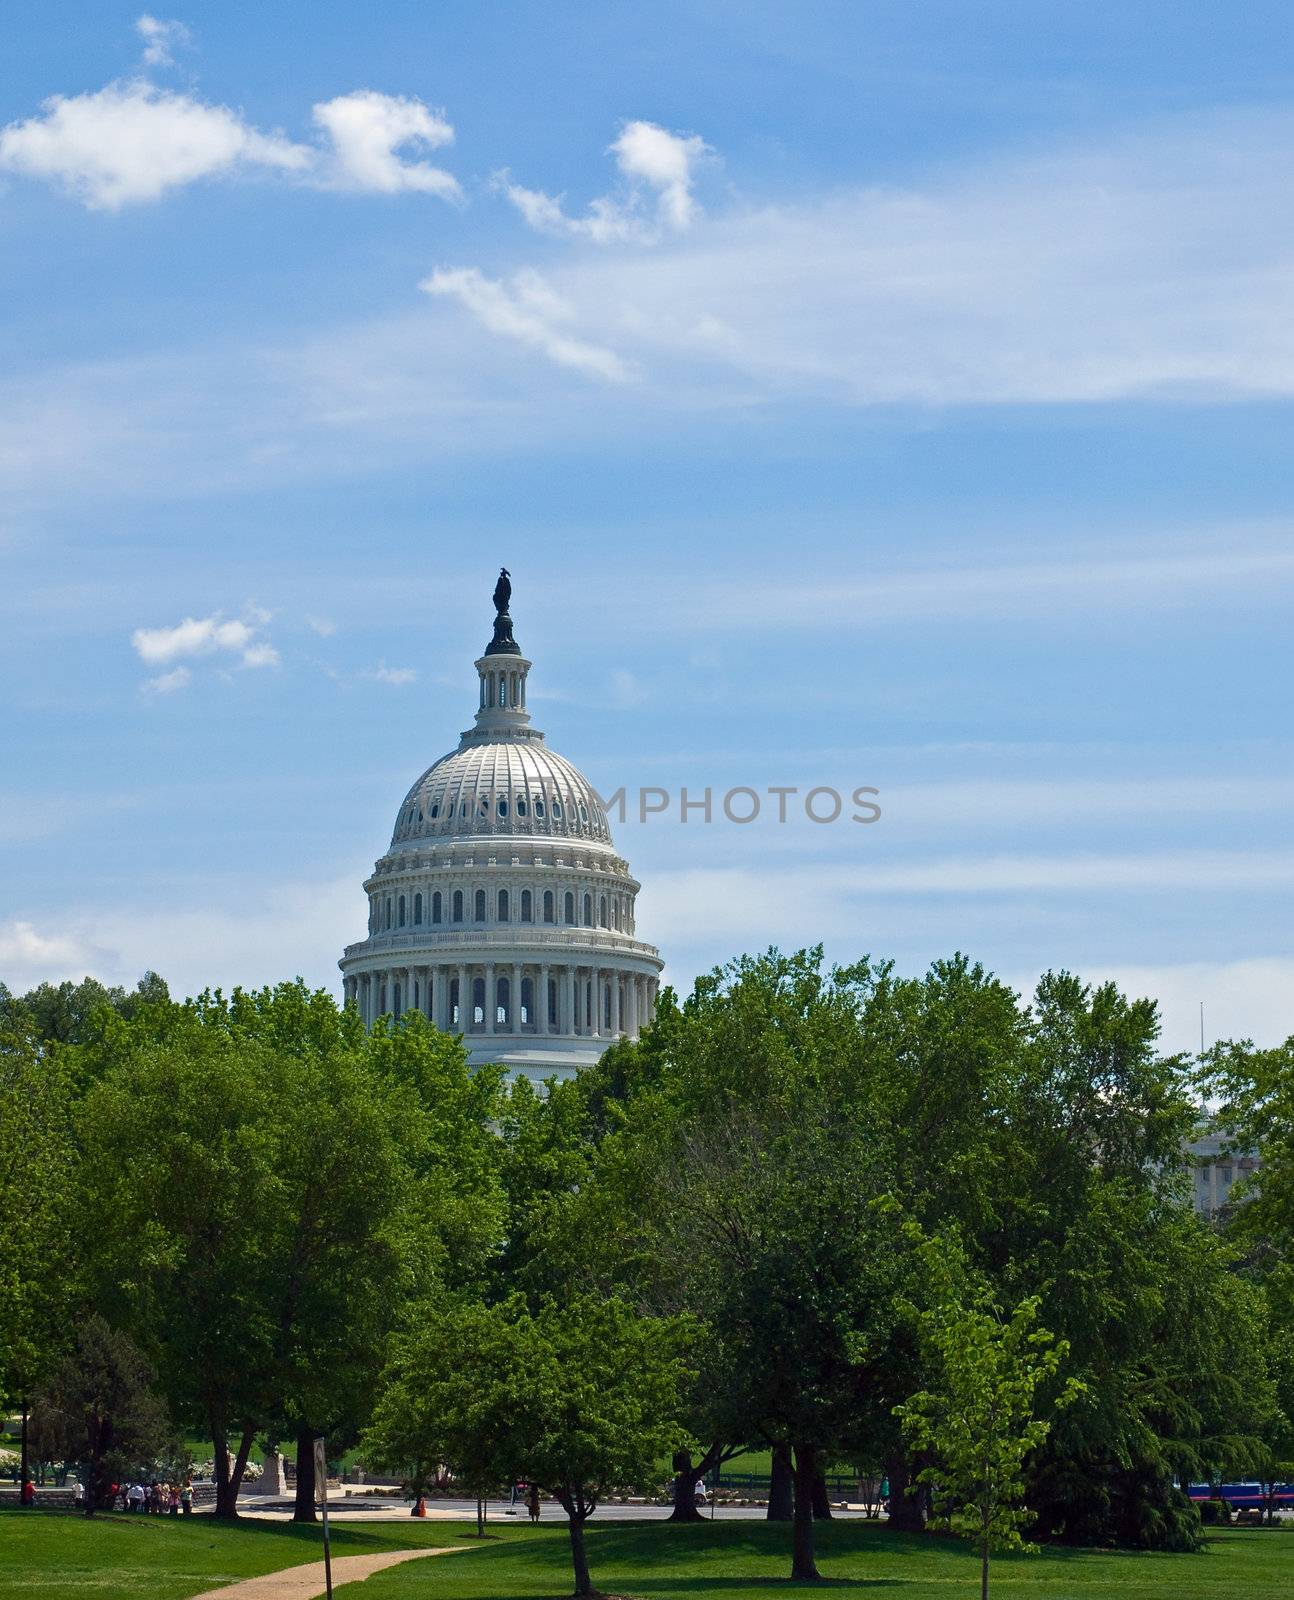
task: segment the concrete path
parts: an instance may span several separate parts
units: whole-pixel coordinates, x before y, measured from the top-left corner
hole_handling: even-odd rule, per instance
[[[324,1564],[321,1560],[248,1579],[205,1592],[196,1600],[315,1600],[326,1593]],[[413,1559],[469,1552],[470,1547],[458,1546],[404,1550],[367,1555],[334,1558],[331,1564],[334,1590],[344,1584],[357,1582],[384,1568]]]

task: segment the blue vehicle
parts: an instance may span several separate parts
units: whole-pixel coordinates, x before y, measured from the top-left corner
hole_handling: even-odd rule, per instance
[[[1190,1484],[1188,1492],[1193,1502],[1221,1498],[1234,1509],[1267,1510],[1268,1498],[1263,1484],[1255,1482],[1240,1483],[1225,1483],[1220,1485]],[[1271,1501],[1276,1510],[1294,1510],[1294,1485],[1280,1484],[1275,1486]]]

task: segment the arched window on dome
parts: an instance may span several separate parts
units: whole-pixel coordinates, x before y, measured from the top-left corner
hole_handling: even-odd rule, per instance
[[[484,888],[475,890],[474,909],[475,921],[482,922],[486,921],[486,894]]]
[[[441,892],[437,891],[432,894],[431,909],[431,920],[433,924],[440,924],[442,921],[442,897]]]
[[[546,890],[543,897],[543,922],[551,925],[555,919],[554,891]]]
[[[583,900],[583,926],[593,926],[592,902],[592,898],[589,893],[585,893]]]
[[[562,801],[558,798],[554,798],[551,806],[552,816],[555,821],[561,821],[563,816]]]
[[[466,819],[469,814],[469,803],[468,799],[464,798],[461,803],[460,808],[460,817]]]
[[[496,803],[496,814],[500,819],[504,819],[508,816],[509,803],[506,796],[498,796]]]
[[[505,888],[498,891],[497,902],[497,916],[499,922],[504,923],[510,921],[510,912],[509,891]]]
[[[576,919],[575,914],[575,899],[573,893],[569,891],[564,895],[564,920],[566,924],[573,925]]]
[[[542,795],[537,794],[533,796],[533,808],[535,817],[540,820],[545,819],[545,803]]]
[[[531,923],[533,919],[533,905],[532,892],[528,889],[523,889],[520,898],[520,920],[524,923]]]
[[[518,817],[526,817],[528,813],[528,805],[526,797],[524,793],[518,793],[515,797],[515,809]]]
[[[599,927],[606,928],[609,926],[608,921],[608,912],[607,897],[603,894],[599,900]]]
[[[454,890],[452,900],[452,922],[461,923],[464,919],[464,905],[463,894],[461,890]]]
[[[431,806],[429,813],[430,819],[435,820],[439,815],[439,801],[434,801]]]
[[[397,912],[397,922],[400,927],[405,926],[406,920],[406,902],[404,894],[398,897]]]
[[[388,931],[392,925],[392,900],[388,896],[385,902],[385,927]]]
[[[415,925],[421,925],[423,920],[423,896],[421,892],[417,892],[414,897],[414,911],[413,920]]]
[[[485,795],[481,795],[479,802],[479,811],[482,816],[488,815],[489,807],[489,797]]]

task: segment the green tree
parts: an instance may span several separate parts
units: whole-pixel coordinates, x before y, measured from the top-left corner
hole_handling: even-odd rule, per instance
[[[905,1262],[894,1246],[891,1139],[862,1059],[855,988],[821,971],[821,951],[744,958],[702,979],[681,1008],[664,998],[638,1070],[618,1069],[631,1087],[616,1130],[599,1147],[597,1179],[581,1202],[612,1244],[628,1282],[662,1313],[684,1307],[705,1325],[688,1424],[707,1444],[762,1443],[791,1458],[793,1482],[791,1574],[802,1581],[817,1578],[813,1528],[815,1491],[824,1463],[849,1452],[869,1405],[870,1363],[887,1342]]]
[[[15,1010],[0,1010],[0,1243],[0,1312],[4,1319],[4,1336],[0,1343],[0,1402],[14,1402],[22,1414],[21,1473],[24,1483],[29,1473],[29,1396],[48,1376],[66,1345],[65,1330],[77,1298],[76,1154],[72,1133],[72,1089],[60,1058],[41,1045],[29,1016]]]
[[[127,1335],[110,1327],[102,1317],[93,1313],[79,1325],[74,1348],[62,1360],[36,1402],[43,1436],[63,1459],[80,1462],[85,1491],[84,1508],[87,1516],[108,1503],[112,1482],[148,1471],[157,1456],[170,1444],[172,1436],[165,1402],[153,1387],[155,1372]]]
[[[215,1448],[218,1515],[233,1516],[247,1454],[259,1430],[290,1428],[307,1441],[322,1426],[354,1432],[366,1414],[385,1341],[404,1301],[460,1251],[471,1258],[487,1254],[500,1207],[488,1203],[489,1094],[477,1095],[460,1048],[412,1019],[408,1026],[366,1037],[357,1017],[298,983],[252,994],[210,995],[127,1023],[111,1018],[91,1045],[93,1082],[81,1116],[91,1205],[113,1221],[97,1263],[99,1294],[154,1352],[167,1391],[184,1420],[206,1424]],[[463,1193],[453,1190],[454,1170],[463,1173]]]
[[[584,1525],[610,1490],[652,1482],[659,1464],[683,1438],[676,1417],[690,1328],[683,1320],[645,1317],[621,1301],[579,1296],[559,1305],[548,1301],[532,1314],[521,1297],[491,1307],[479,1303],[433,1309],[399,1345],[364,1445],[369,1457],[400,1472],[417,1485],[442,1461],[462,1474],[470,1487],[519,1478],[536,1483],[560,1503],[568,1517],[576,1596],[593,1594],[585,1546]]]
[[[939,1254],[947,1243],[928,1246],[922,1256],[937,1278],[944,1277],[944,1298],[920,1316],[923,1334],[939,1371],[938,1388],[917,1393],[895,1411],[917,1446],[935,1457],[919,1476],[937,1489],[937,1509],[944,1527],[976,1542],[981,1557],[981,1600],[989,1597],[990,1555],[994,1550],[1030,1549],[1019,1532],[1031,1516],[1022,1504],[1027,1482],[1027,1460],[1048,1435],[1050,1421],[1036,1414],[1040,1388],[1052,1383],[1068,1348],[1036,1324],[1039,1298],[1024,1299],[1006,1319],[991,1303],[964,1303],[952,1289]],[[1083,1386],[1071,1377],[1051,1399],[1051,1407],[1063,1407],[1076,1399]]]

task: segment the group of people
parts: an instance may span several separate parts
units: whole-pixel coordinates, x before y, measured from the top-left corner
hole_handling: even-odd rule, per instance
[[[194,1497],[191,1480],[187,1480],[182,1484],[160,1482],[120,1484],[113,1486],[111,1502],[113,1509],[134,1513],[179,1516],[192,1514]]]

